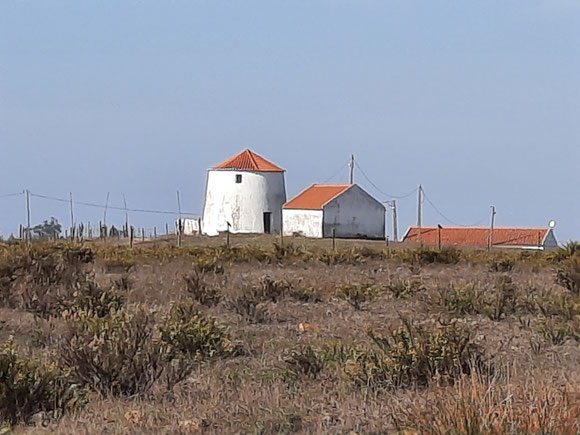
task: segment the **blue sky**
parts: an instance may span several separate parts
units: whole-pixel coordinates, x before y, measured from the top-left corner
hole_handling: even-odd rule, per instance
[[[325,180],[344,167],[333,181],[347,180],[346,160],[353,152],[361,168],[382,191],[392,195],[406,194],[422,182],[428,197],[447,218],[459,223],[487,222],[490,204],[497,206],[497,225],[545,226],[549,219],[557,219],[557,235],[562,241],[580,238],[580,202],[578,198],[580,155],[580,3],[574,0],[401,1],[395,0],[196,1],[192,0],[20,1],[0,1],[0,195],[29,189],[38,193],[67,199],[70,191],[79,201],[104,203],[108,191],[111,205],[122,206],[125,193],[129,207],[176,210],[176,190],[180,189],[184,211],[201,213],[206,168],[248,146],[287,169],[287,188],[289,197],[313,182]],[[23,196],[0,198],[0,233],[11,233],[26,219]],[[52,215],[68,226],[68,205],[32,197],[32,220],[35,224]],[[138,226],[161,226],[173,216],[131,213],[131,221]],[[399,200],[400,228],[406,228],[415,218],[414,197]],[[93,221],[102,219],[102,209],[76,206],[76,220]],[[424,206],[424,224],[450,224],[428,204]],[[356,181],[382,201],[391,199],[373,188],[359,173]],[[124,213],[109,211],[109,222],[122,222]]]

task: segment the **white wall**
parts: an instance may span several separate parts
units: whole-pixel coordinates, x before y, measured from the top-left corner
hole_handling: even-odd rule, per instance
[[[231,224],[230,231],[234,233],[264,233],[263,212],[271,212],[271,232],[279,232],[281,223],[281,209],[286,200],[286,194],[284,176],[284,172],[258,172],[210,169],[207,176],[206,193],[202,222],[202,230],[204,234],[216,235],[227,230],[227,221]],[[236,183],[236,174],[242,174],[242,183]]]
[[[323,238],[323,211],[320,210],[283,209],[283,234],[290,236],[296,233],[307,237],[318,238]]]
[[[200,224],[201,218],[181,218],[181,222],[183,226],[182,231],[183,229],[183,234],[188,235],[195,235],[199,234],[200,230]],[[176,221],[176,228],[178,228],[179,222],[179,218]]]
[[[357,185],[354,185],[323,206],[324,216],[324,222],[323,233],[324,237],[332,237],[332,230],[335,229],[336,233],[336,237],[349,238],[366,238],[381,239],[385,237],[385,214],[386,210],[383,204],[376,200]]]

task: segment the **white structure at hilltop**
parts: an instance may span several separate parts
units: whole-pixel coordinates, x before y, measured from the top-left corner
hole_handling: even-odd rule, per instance
[[[233,233],[264,233],[279,232],[281,228],[281,214],[282,206],[286,201],[286,195],[284,170],[251,150],[247,149],[208,170],[205,200],[202,219],[202,233],[208,235],[217,235],[228,230]]]
[[[385,214],[386,210],[383,204],[374,198],[356,184],[314,184],[283,205],[283,231],[285,235],[301,234],[307,237],[320,238],[326,238],[334,236],[341,238],[354,238],[385,239]]]

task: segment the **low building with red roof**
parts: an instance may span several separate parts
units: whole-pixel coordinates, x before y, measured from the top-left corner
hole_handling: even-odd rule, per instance
[[[385,239],[385,214],[386,210],[383,204],[374,198],[356,184],[313,184],[283,205],[283,232],[287,235],[299,234],[307,237],[324,238],[335,236],[339,238],[356,238]]]
[[[246,149],[218,164],[208,170],[206,186],[206,192],[202,218],[202,233],[209,235],[215,235],[228,230],[233,233],[262,233],[281,232],[281,213],[282,205],[286,202],[285,173],[284,169],[253,151]]]
[[[519,227],[495,227],[492,232],[491,227],[474,227],[418,226],[411,226],[407,231],[402,242],[412,242],[436,245],[446,245],[467,246],[486,247],[490,245],[494,247],[529,249],[536,249],[540,250],[557,248],[558,244],[552,228],[537,227],[533,228]]]

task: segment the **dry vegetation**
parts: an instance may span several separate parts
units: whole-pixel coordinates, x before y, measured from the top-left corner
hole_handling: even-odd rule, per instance
[[[159,244],[136,247],[58,243],[0,245],[0,425],[3,433],[327,433],[432,433],[436,434],[525,433],[576,433],[580,432],[580,248],[575,243],[553,253],[460,251],[455,249],[386,249],[384,245],[342,248],[335,251],[318,246],[305,246],[301,239],[278,244],[257,243],[226,248],[218,245],[191,245],[180,248]]]

